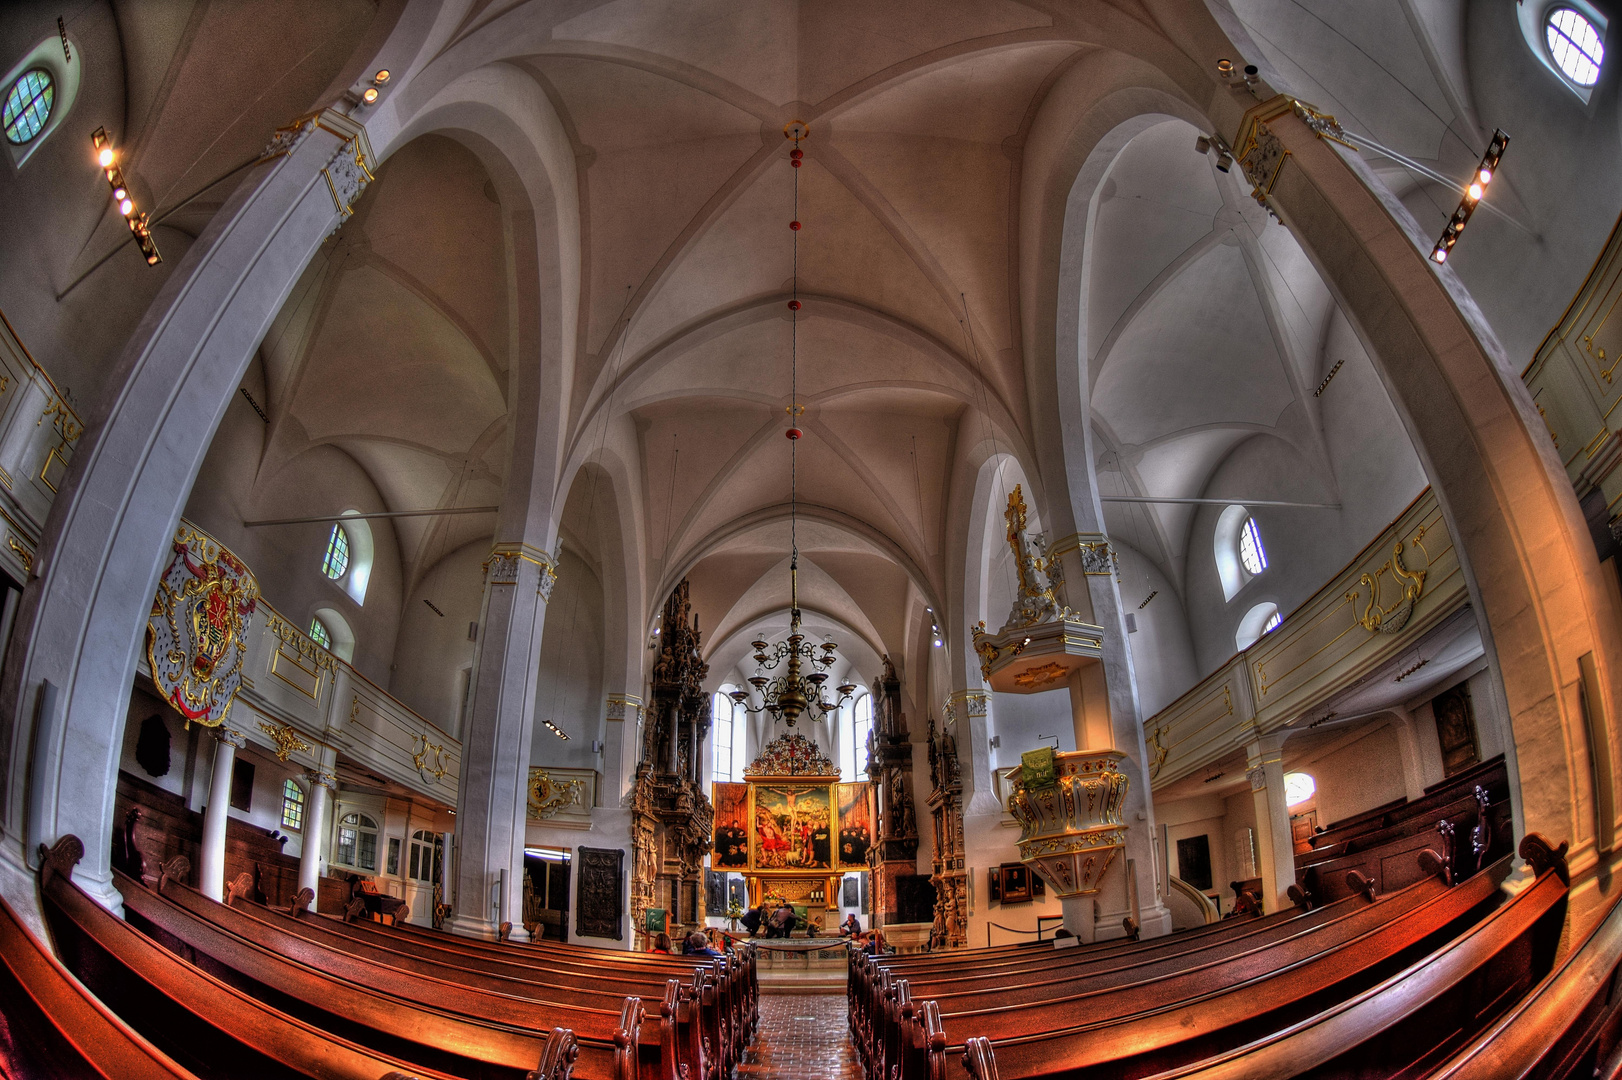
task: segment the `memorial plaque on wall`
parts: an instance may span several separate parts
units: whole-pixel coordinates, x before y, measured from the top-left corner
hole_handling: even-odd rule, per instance
[[[855,875],[844,877],[842,884],[842,891],[841,906],[849,908],[857,908],[860,904],[860,880]]]
[[[1176,845],[1179,878],[1195,888],[1203,891],[1211,889],[1213,880],[1208,834],[1201,835],[1177,840]]]
[[[706,916],[724,917],[726,913],[726,873],[712,870],[705,870],[705,898]]]
[[[576,935],[623,940],[623,850],[578,848],[579,866],[576,917]]]

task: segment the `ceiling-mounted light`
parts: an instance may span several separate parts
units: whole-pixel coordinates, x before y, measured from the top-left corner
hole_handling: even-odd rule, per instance
[[[797,422],[804,409],[797,399],[797,313],[802,307],[797,295],[797,247],[801,224],[798,218],[798,172],[794,173],[794,216],[790,223],[796,254],[792,293],[788,306],[791,313],[791,394],[786,411],[791,419],[785,434],[791,443],[790,620],[788,637],[773,648],[762,636],[751,643],[758,673],[747,680],[762,696],[761,706],[751,705],[748,691],[734,689],[729,696],[749,714],[767,713],[792,727],[802,715],[817,721],[849,702],[857,687],[849,682],[836,687],[837,696],[832,702],[823,697],[822,685],[829,677],[828,669],[836,659],[837,644],[827,639],[818,647],[804,640],[797,590],[797,445],[803,434]],[[799,144],[810,135],[808,125],[794,120],[784,128],[784,137],[793,141],[790,164],[798,170],[804,156]],[[784,673],[770,679],[765,673],[781,666]],[[803,665],[811,669],[802,674]]]
[[[379,86],[386,84],[390,78],[390,73],[388,69],[380,69],[373,77],[373,83]]]
[[[1429,257],[1438,264],[1444,263],[1495,175],[1502,155],[1510,138],[1500,130],[1496,130],[1472,180],[1466,185],[1460,202]]]
[[[365,104],[373,104],[378,100],[379,92],[377,88],[373,87],[367,89],[362,96]]]
[[[92,142],[96,152],[96,160],[103,171],[110,186],[114,204],[125,219],[147,264],[156,266],[161,260],[161,256],[151,235],[148,215],[139,212],[122,176],[121,168],[117,164],[117,155],[111,144],[111,139],[104,128],[98,128],[92,135]]]

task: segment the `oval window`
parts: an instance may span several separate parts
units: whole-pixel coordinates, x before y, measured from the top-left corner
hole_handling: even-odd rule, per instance
[[[1550,10],[1545,23],[1545,35],[1550,54],[1559,70],[1577,86],[1592,87],[1597,81],[1604,54],[1604,48],[1597,30],[1590,21],[1574,9],[1560,7]]]
[[[24,73],[16,79],[8,90],[0,117],[7,141],[15,145],[27,143],[39,135],[48,121],[55,98],[55,83],[48,71],[36,67]]]

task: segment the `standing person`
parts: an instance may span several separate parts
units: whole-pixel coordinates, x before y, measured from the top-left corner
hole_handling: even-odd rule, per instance
[[[792,907],[785,902],[780,903],[773,911],[768,920],[768,937],[776,937],[785,938],[790,937],[795,923],[795,914]]]

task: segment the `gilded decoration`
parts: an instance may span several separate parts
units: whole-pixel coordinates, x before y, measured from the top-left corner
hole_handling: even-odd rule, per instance
[[[538,567],[537,592],[543,601],[549,601],[557,579],[556,561],[545,551],[526,544],[504,544],[496,547],[483,565],[487,584],[510,586],[517,585],[521,563],[528,562]]]
[[[281,761],[285,763],[294,752],[309,752],[312,748],[310,744],[302,740],[291,726],[275,724],[262,720],[258,724],[259,729],[269,737],[275,748],[275,756]]]
[[[1019,686],[1035,689],[1066,678],[1070,669],[1060,663],[1049,663],[1044,665],[1026,669],[1015,676],[1015,681]]]
[[[1060,898],[1097,893],[1103,875],[1125,843],[1127,827],[1121,816],[1130,781],[1120,766],[1126,755],[1116,751],[1054,753],[1053,783],[1044,785],[1047,775],[1030,774],[1035,786],[1027,786],[1028,764],[1015,776],[1007,807],[1022,829],[1018,844],[1022,861],[1052,885]]]
[[[210,537],[183,523],[176,533],[171,561],[160,579],[148,623],[148,662],[156,690],[190,722],[213,728],[225,721],[241,682],[241,670],[245,655],[243,631],[258,602],[258,586],[253,576],[239,560]]]
[[[527,817],[537,820],[546,820],[569,808],[581,805],[585,791],[585,782],[581,779],[562,779],[552,777],[545,769],[532,767],[529,771]]]
[[[13,534],[7,532],[7,547],[15,554],[23,566],[25,573],[32,573],[34,557],[33,552]]]
[[[419,774],[425,782],[438,782],[445,774],[448,768],[445,756],[445,745],[430,743],[426,734],[415,735],[412,759],[413,763]]]
[[[1405,566],[1402,556],[1404,544],[1399,540],[1394,547],[1392,557],[1372,574],[1365,572],[1360,576],[1358,586],[1347,593],[1348,601],[1355,604],[1359,601],[1358,588],[1369,589],[1363,613],[1356,621],[1370,632],[1393,634],[1399,632],[1407,623],[1424,589],[1426,570],[1411,570]],[[1388,570],[1400,591],[1395,601],[1388,606],[1381,606],[1379,602],[1381,595],[1380,579]],[[1422,541],[1424,531],[1421,527],[1413,542],[1423,550]]]
[[[833,762],[805,735],[790,732],[780,736],[768,743],[754,762],[745,768],[744,776],[802,776],[831,777],[839,775],[839,767]]]

